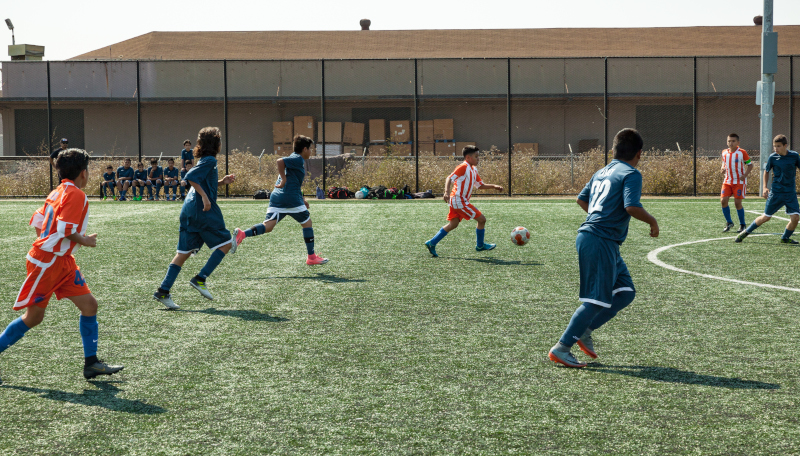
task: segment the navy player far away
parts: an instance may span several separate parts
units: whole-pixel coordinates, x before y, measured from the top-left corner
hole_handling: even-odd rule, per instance
[[[581,350],[591,358],[597,358],[591,333],[607,322],[634,300],[635,288],[626,265],[620,255],[620,245],[626,240],[630,218],[633,217],[650,225],[650,237],[659,237],[659,228],[656,219],[643,208],[640,202],[642,187],[642,175],[635,168],[641,158],[643,140],[637,130],[624,129],[616,134],[613,142],[614,160],[602,169],[596,172],[578,196],[577,203],[588,215],[585,222],[579,227],[576,243],[579,258],[580,290],[579,299],[582,304],[575,312],[559,341],[549,352],[549,358],[568,367],[585,367],[586,363],[578,361],[571,352],[571,347],[577,342]]]
[[[788,244],[798,244],[798,241],[792,240],[791,237],[800,220],[800,206],[797,199],[795,177],[797,168],[800,168],[800,155],[796,152],[788,149],[788,141],[785,135],[776,135],[773,141],[773,147],[774,153],[770,155],[767,161],[763,177],[764,186],[762,195],[767,199],[764,214],[760,216],[745,230],[736,237],[735,242],[740,243],[759,226],[768,221],[783,206],[790,218],[780,242]],[[765,187],[771,170],[773,174],[771,190]]]

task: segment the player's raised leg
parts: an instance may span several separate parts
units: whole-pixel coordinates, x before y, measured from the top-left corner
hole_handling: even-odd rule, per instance
[[[434,237],[424,243],[427,247],[430,254],[434,257],[439,257],[435,249],[437,244],[450,232],[458,227],[461,219],[456,216],[450,218],[453,212],[451,208],[451,213],[448,217],[448,223],[439,230]]]
[[[168,267],[166,275],[158,289],[153,293],[153,299],[161,303],[170,310],[176,310],[180,308],[173,300],[170,291],[180,272],[184,263],[191,256],[191,250],[183,252],[178,251]]]

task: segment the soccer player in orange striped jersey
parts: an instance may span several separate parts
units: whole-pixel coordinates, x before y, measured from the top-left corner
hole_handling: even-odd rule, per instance
[[[81,312],[79,327],[85,354],[84,377],[88,379],[101,375],[110,375],[121,370],[125,367],[108,365],[97,358],[98,325],[96,320],[97,302],[91,293],[72,253],[79,245],[96,247],[96,234],[85,235],[88,219],[88,199],[82,189],[87,185],[89,156],[85,151],[78,149],[69,149],[60,153],[56,160],[56,167],[62,183],[48,196],[43,207],[34,213],[30,223],[36,230],[37,238],[27,256],[27,275],[14,304],[14,310],[26,309],[25,314],[8,325],[0,337],[0,353],[21,339],[28,330],[42,322],[50,298],[54,293],[57,299],[69,298]]]
[[[455,170],[447,177],[444,192],[444,201],[449,204],[449,213],[447,217],[448,223],[431,239],[425,243],[429,251],[434,257],[438,257],[435,248],[436,244],[444,238],[447,234],[458,226],[461,220],[470,220],[475,219],[477,223],[476,235],[477,239],[476,251],[491,250],[497,245],[484,242],[486,217],[470,203],[470,198],[474,190],[478,188],[488,188],[503,191],[503,186],[483,183],[476,168],[479,160],[479,149],[475,146],[466,146],[463,150],[464,162],[457,166]]]
[[[754,166],[746,150],[739,148],[739,136],[735,133],[731,133],[727,138],[728,149],[722,150],[722,166],[721,171],[725,176],[722,186],[721,193],[721,202],[722,210],[727,222],[723,232],[727,232],[734,226],[728,205],[730,197],[733,196],[735,205],[740,223],[739,233],[743,231],[746,227],[745,217],[742,202],[745,197],[746,183],[746,179],[752,170]]]

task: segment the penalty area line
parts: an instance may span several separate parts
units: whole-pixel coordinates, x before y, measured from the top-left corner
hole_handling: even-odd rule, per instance
[[[745,212],[751,213],[759,215],[760,216],[765,214],[762,212],[750,210],[746,210]],[[773,215],[771,218],[774,218],[787,221],[790,221],[790,219]]]
[[[685,242],[666,246],[658,248],[648,253],[647,258],[649,261],[663,268],[685,274],[695,275],[699,277],[729,282],[746,285],[750,285],[759,287],[783,290],[787,291],[800,292],[800,289],[796,288],[774,285],[739,280],[707,274],[681,269],[666,263],[658,259],[658,255],[662,252],[672,248],[681,246],[715,241],[726,240],[730,241],[735,238],[729,237],[724,237]],[[750,235],[750,237],[761,236],[772,236],[772,234],[760,234],[756,235]]]

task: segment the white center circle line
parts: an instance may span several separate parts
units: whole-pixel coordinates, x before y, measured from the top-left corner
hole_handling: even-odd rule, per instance
[[[789,291],[800,292],[800,289],[796,288],[774,285],[745,281],[712,275],[681,269],[666,263],[658,259],[658,255],[662,252],[672,248],[681,246],[714,241],[725,240],[730,241],[734,239],[733,237],[724,237],[685,242],[666,246],[658,248],[648,253],[647,259],[651,262],[666,269],[681,273],[693,275],[700,277],[730,282],[741,284]],[[772,234],[760,234],[756,235],[751,235],[751,237],[760,236],[772,236]]]

